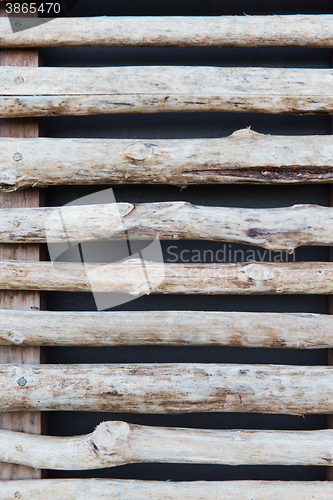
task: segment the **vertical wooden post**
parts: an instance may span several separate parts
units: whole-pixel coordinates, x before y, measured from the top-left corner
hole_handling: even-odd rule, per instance
[[[15,413],[0,413],[0,428],[39,434],[41,433],[41,412],[19,412]],[[38,137],[39,133],[38,119],[0,119],[0,137],[24,137],[31,138]],[[0,291],[0,307],[7,309],[40,309],[40,294],[36,292],[16,292]],[[25,363],[36,364],[40,363],[40,349],[36,348],[13,346],[0,346],[0,363]],[[0,65],[17,66],[17,77],[20,77],[20,66],[39,66],[38,50],[20,49],[12,50],[0,50]],[[12,193],[0,193],[0,208],[19,207],[35,207],[40,205],[40,194],[38,190],[31,189]],[[39,245],[21,245],[7,244],[0,247],[0,259],[35,260],[39,260],[40,256]],[[36,479],[41,478],[41,472],[30,468],[16,465],[0,463],[0,479]],[[6,16],[5,5],[0,4],[0,16]],[[24,158],[24,150],[19,148],[16,157],[18,162],[21,154]]]

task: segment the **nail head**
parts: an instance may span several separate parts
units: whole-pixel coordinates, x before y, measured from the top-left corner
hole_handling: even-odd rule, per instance
[[[24,79],[20,76],[18,77],[16,77],[14,81],[16,84],[20,84],[24,82]]]
[[[22,155],[19,153],[15,153],[13,157],[14,160],[16,161],[20,161],[22,159]]]
[[[14,268],[13,270],[12,268],[11,273],[13,276],[17,274],[17,272]]]
[[[27,384],[27,380],[23,377],[22,377],[18,379],[17,382],[19,386],[25,386]]]

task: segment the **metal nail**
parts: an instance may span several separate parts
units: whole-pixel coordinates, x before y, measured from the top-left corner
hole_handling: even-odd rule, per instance
[[[16,161],[20,161],[22,159],[22,155],[19,153],[15,153],[13,157],[14,160]]]

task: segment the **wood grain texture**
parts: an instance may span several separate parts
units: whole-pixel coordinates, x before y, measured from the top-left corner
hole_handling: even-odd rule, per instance
[[[6,209],[0,210],[0,242],[9,243],[53,243],[131,239],[136,240],[154,240],[157,236],[161,240],[198,240],[225,241],[259,246],[274,251],[285,251],[292,253],[298,246],[322,246],[333,245],[333,208],[310,205],[295,205],[291,207],[271,209],[251,209],[192,205],[186,202],[164,202],[138,204],[120,203],[69,206],[50,208]]]
[[[0,345],[50,346],[54,345],[63,346],[78,345],[82,346],[125,345],[219,345],[228,346],[288,348],[312,349],[333,347],[333,317],[309,313],[295,314],[197,311],[142,311],[76,312],[22,311],[0,310]]]
[[[7,290],[67,291],[125,293],[135,296],[152,293],[159,294],[333,294],[333,264],[323,262],[277,263],[261,263],[257,262],[226,264],[167,264],[150,262],[139,259],[130,259],[120,263],[101,264],[57,262],[53,264],[48,262],[0,261],[0,287]]]
[[[206,481],[179,482],[163,481],[146,481],[103,479],[49,479],[51,480],[9,481],[3,482],[0,494],[0,500],[13,499],[18,492],[22,498],[32,498],[36,500],[44,500],[48,498],[55,500],[91,500],[91,498],[97,498],[101,500],[177,500],[181,499],[188,500],[249,500],[249,492],[254,500],[295,500],[332,500],[332,486],[329,482],[309,481]]]
[[[213,139],[132,140],[128,139],[52,139],[46,138],[17,140],[9,138],[0,138],[0,190],[8,192],[30,187],[45,187],[54,185],[97,184],[171,184],[175,185],[253,183],[275,184],[302,183],[327,183],[333,181],[333,140],[331,136],[273,136],[256,133],[249,128],[235,132],[228,137]]]
[[[199,412],[251,412],[285,414],[323,414],[333,412],[333,367],[323,366],[300,366],[237,364],[195,364],[191,363],[155,364],[104,364],[18,365],[6,364],[0,365],[0,409],[7,411],[34,410],[49,411],[100,411],[124,413],[146,413],[171,414]]]
[[[148,66],[144,67],[126,66],[128,67],[78,68],[17,68],[7,67],[0,68],[0,117],[6,118],[13,117],[103,114],[108,113],[130,113],[226,111],[303,114],[329,114],[333,112],[333,69],[297,69],[217,67]]]
[[[91,434],[72,437],[35,436],[9,431],[0,431],[0,458],[7,461],[36,467],[41,469],[74,470],[98,469],[134,463],[171,463],[245,465],[325,465],[333,462],[332,447],[333,430],[301,431],[274,431],[206,430],[152,427],[135,425],[117,421],[102,422]]]
[[[333,15],[286,15],[284,16],[240,16],[170,17],[166,16],[156,17],[103,17],[81,18],[59,18],[28,30],[17,33],[13,33],[8,23],[3,20],[0,24],[0,47],[44,47],[77,46],[111,47],[116,46],[209,47],[267,47],[290,46],[321,47],[333,47]],[[28,23],[23,18],[22,23]]]
[[[0,428],[41,434],[41,416],[40,412],[28,413],[24,412],[20,413],[1,413],[0,418]],[[13,65],[12,71],[19,71],[26,67],[37,67],[39,63],[38,51],[30,49],[17,49],[7,50],[1,49],[0,54],[0,71],[5,67],[9,68]],[[0,136],[5,139],[11,137],[18,141],[22,138],[36,138],[39,134],[38,121],[34,119],[14,120],[2,120],[0,122]],[[40,296],[38,292],[6,291],[2,289],[0,293],[0,307],[7,309],[40,309]],[[5,363],[40,363],[40,349],[36,347],[24,347],[14,346],[1,346],[0,351],[0,362]],[[15,207],[22,208],[40,206],[40,195],[38,190],[26,190],[19,193],[0,193],[0,210]],[[40,257],[39,245],[30,245],[13,244],[0,246],[0,258],[5,259],[25,261],[38,261]],[[41,478],[40,472],[26,467],[0,463],[0,479],[20,479]],[[0,5],[0,16],[5,16],[4,6]],[[8,19],[0,17],[0,22],[9,24]]]

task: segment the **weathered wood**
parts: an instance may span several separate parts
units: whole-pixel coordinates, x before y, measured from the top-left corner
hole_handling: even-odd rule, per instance
[[[332,500],[332,486],[329,482],[309,481],[226,481],[194,481],[188,482],[118,480],[110,479],[48,479],[49,480],[11,481],[5,481],[1,483],[0,500],[6,500],[14,498],[32,498],[36,500],[44,500],[48,498],[55,500],[91,500],[91,498],[97,498],[101,500],[177,500],[181,499],[188,500],[249,500],[249,492],[255,500],[308,500]]]
[[[203,240],[224,241],[261,246],[272,251],[287,251],[291,253],[299,246],[318,245],[333,245],[333,208],[314,205],[296,205],[292,207],[272,209],[251,209],[223,207],[198,206],[185,202],[166,202],[141,204],[121,203],[70,206],[49,208],[4,209],[0,211],[0,242],[9,243],[45,243],[127,239],[140,240],[153,240],[158,236],[162,240]]]
[[[28,413],[24,412],[18,413],[1,413],[0,418],[0,428],[41,434],[42,421],[40,412]],[[5,140],[12,136],[16,142],[20,142],[21,138],[34,138],[39,136],[39,128],[37,119],[11,120],[0,120],[0,136]],[[20,72],[22,67],[36,67],[39,63],[38,50],[20,49],[6,50],[0,49],[0,64],[2,68],[12,66],[12,71]],[[13,309],[30,309],[40,307],[40,297],[38,292],[6,292],[0,290],[0,308]],[[0,363],[25,363],[36,364],[40,362],[40,349],[36,347],[23,347],[22,346],[1,346],[0,351]],[[28,207],[39,206],[40,202],[39,190],[28,190],[17,193],[0,193],[0,210],[15,207]],[[40,258],[39,245],[27,245],[13,244],[0,246],[0,259],[15,259],[32,261]],[[40,471],[20,466],[0,463],[0,479],[20,479],[41,478]],[[1,17],[5,15],[4,6],[0,4],[0,22],[10,26],[8,19]]]
[[[104,411],[138,413],[159,413],[164,414],[202,412],[251,412],[285,414],[318,414],[333,413],[333,367],[325,366],[303,366],[224,364],[138,364],[22,365],[0,365],[0,408],[5,411],[33,410],[58,411]]]
[[[71,437],[34,436],[10,431],[0,431],[0,458],[8,462],[32,466],[40,469],[75,470],[97,469],[135,463],[187,463],[241,465],[325,465],[333,462],[332,449],[333,430],[301,431],[275,431],[205,430],[140,426],[118,421],[102,422],[91,434]]]
[[[128,113],[228,111],[302,114],[333,113],[333,69],[302,69],[194,67],[153,66],[141,67],[129,66],[127,67],[81,68],[27,68],[14,69],[10,67],[0,67],[0,117],[48,116],[65,115],[83,115],[113,113]]]
[[[260,47],[293,46],[318,47],[333,47],[333,15],[286,15],[284,16],[241,16],[169,17],[165,16],[153,17],[129,17],[58,18],[49,23],[40,25],[30,30],[13,33],[8,23],[0,22],[0,47],[48,47],[71,46],[93,46],[97,47],[130,46],[209,47]],[[21,23],[28,23],[25,19]]]
[[[20,311],[0,310],[0,345],[49,346],[53,345],[66,346],[74,345],[89,346],[118,345],[212,345],[277,348],[333,348],[333,317],[311,313],[295,314],[195,311],[152,311],[72,312]]]
[[[333,141],[331,136],[273,136],[256,133],[250,129],[235,131],[230,137],[215,139],[131,140],[127,139],[26,139],[18,141],[14,139],[0,139],[0,190],[8,192],[27,187],[76,184],[120,184],[125,183],[152,184],[159,183],[179,185],[204,184],[261,183],[269,184],[280,183],[326,183],[333,181]]]
[[[0,288],[7,290],[23,290],[109,292],[126,293],[134,296],[153,293],[158,294],[333,294],[333,263],[317,262],[283,263],[266,263],[253,262],[226,264],[167,264],[144,261],[137,259],[130,259],[123,262],[107,264],[89,264],[58,262],[54,264],[47,262],[0,261]]]

